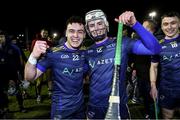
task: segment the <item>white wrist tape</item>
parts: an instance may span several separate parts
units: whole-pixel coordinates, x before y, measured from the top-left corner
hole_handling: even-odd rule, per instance
[[[30,54],[28,61],[30,64],[35,65],[37,64],[37,59],[32,56],[32,54]]]

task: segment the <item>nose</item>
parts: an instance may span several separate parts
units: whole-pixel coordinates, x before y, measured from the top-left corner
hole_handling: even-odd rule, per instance
[[[74,37],[78,37],[78,32],[74,32]]]
[[[173,26],[170,24],[169,23],[167,27],[170,28]]]
[[[95,25],[95,30],[99,29],[99,26],[97,25]]]

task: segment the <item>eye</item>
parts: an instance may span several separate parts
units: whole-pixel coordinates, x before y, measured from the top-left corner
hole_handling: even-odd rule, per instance
[[[163,26],[168,26],[168,23],[164,22],[166,23],[163,23]]]
[[[79,30],[78,33],[80,34],[84,34],[84,31],[83,30]]]
[[[89,27],[92,28],[96,25],[93,24],[89,24]]]
[[[69,29],[68,31],[69,33],[73,33],[76,32],[72,29]]]
[[[177,21],[172,21],[171,24],[173,25],[177,24]]]
[[[101,22],[98,22],[98,25],[102,25],[103,24],[102,20]]]

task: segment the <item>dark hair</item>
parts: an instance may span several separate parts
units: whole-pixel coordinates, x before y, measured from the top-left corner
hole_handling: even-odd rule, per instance
[[[153,28],[155,32],[156,31],[158,27],[158,24],[155,20],[147,18],[148,19],[144,19],[143,22],[147,21],[150,25],[152,30]]]
[[[5,31],[4,30],[0,30],[0,35],[4,35],[5,37],[5,44],[9,44],[10,42],[9,34]]]
[[[42,27],[41,32],[44,31],[50,31],[48,29],[44,28],[43,29]]]
[[[7,33],[3,30],[0,30],[0,35],[5,35],[6,37]]]
[[[175,11],[170,11],[172,12],[167,12],[162,15],[161,20],[165,18],[163,17],[178,17],[179,20],[180,18],[180,14],[179,13]]]
[[[83,18],[79,16],[71,16],[66,22],[66,26],[67,28],[68,24],[77,23],[84,25],[85,23]]]

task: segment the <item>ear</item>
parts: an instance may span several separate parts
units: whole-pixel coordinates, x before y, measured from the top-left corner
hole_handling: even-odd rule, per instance
[[[67,37],[67,31],[65,31],[65,37]]]

